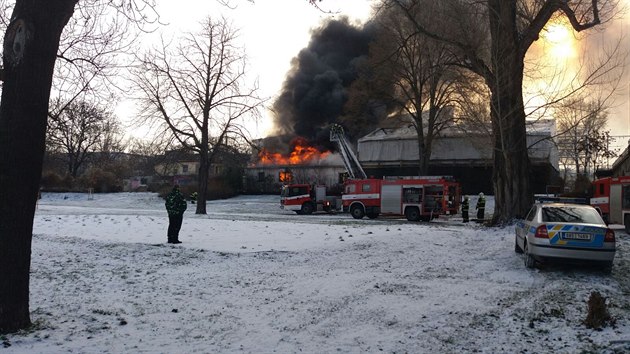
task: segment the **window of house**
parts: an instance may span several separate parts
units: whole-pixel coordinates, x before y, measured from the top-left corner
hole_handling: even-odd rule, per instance
[[[183,164],[182,167],[182,171],[183,173],[187,173],[188,172],[189,166],[187,164]]]
[[[293,176],[291,171],[286,170],[284,171],[280,171],[278,177],[279,182],[288,183],[289,183],[293,180]]]

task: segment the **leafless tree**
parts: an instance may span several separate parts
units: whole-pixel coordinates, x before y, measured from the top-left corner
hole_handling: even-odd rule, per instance
[[[152,30],[154,27],[138,29],[136,20],[131,21],[134,7],[149,7],[143,2],[131,1],[132,6],[124,7],[124,1],[118,4],[101,0],[82,0],[77,2],[74,13],[63,30],[60,40],[49,106],[49,118],[54,120],[75,101],[89,97],[102,103],[113,103],[121,88],[119,76],[121,72],[131,60],[130,56],[136,51],[139,36],[147,30]],[[9,23],[9,18],[12,1],[0,0],[0,28],[5,30]],[[145,21],[157,24],[157,13],[152,13],[145,17]]]
[[[3,86],[0,107],[0,192],[0,267],[2,271],[0,278],[0,333],[7,333],[28,327],[30,323],[29,306],[29,274],[33,220],[38,193],[45,147],[46,128],[54,69],[62,33],[66,25],[75,13],[75,7],[80,0],[16,0],[6,30],[3,46],[3,65],[2,72]],[[145,15],[154,8],[154,0],[133,0],[109,1],[102,0],[132,23],[141,24],[148,20]],[[10,2],[2,2],[0,7],[12,7]]]
[[[159,125],[161,131],[170,133],[177,142],[187,150],[198,154],[200,166],[198,176],[198,200],[196,214],[206,214],[206,198],[210,165],[221,146],[226,144],[234,136],[247,137],[248,133],[245,122],[258,117],[258,110],[263,101],[256,95],[257,83],[246,87],[246,58],[242,50],[235,45],[237,32],[233,30],[226,19],[214,20],[208,18],[199,34],[189,34],[177,41],[177,46],[168,45],[163,39],[161,47],[152,50],[140,59],[141,64],[134,74],[136,83],[142,94],[139,98],[143,108],[140,115],[141,121]]]
[[[128,143],[128,153],[132,156],[135,174],[145,176],[159,174],[160,171],[156,171],[155,166],[160,165],[169,165],[168,156],[164,152],[173,149],[167,145],[168,143],[158,139],[147,140],[136,138],[132,138]],[[169,170],[168,166],[165,170]]]
[[[436,2],[417,0],[384,0],[382,5],[399,7],[414,24],[418,34],[442,41],[457,49],[458,64],[483,78],[491,93],[490,105],[494,143],[493,181],[494,185],[495,209],[492,223],[505,223],[518,216],[524,216],[531,205],[532,195],[529,178],[530,164],[527,151],[526,134],[526,118],[523,99],[523,81],[526,53],[549,21],[558,16],[566,18],[575,31],[583,31],[599,25],[611,17],[617,5],[618,0],[586,0],[574,1],[542,0],[447,0]],[[419,21],[414,15],[419,8],[433,14],[431,21]],[[458,28],[442,27],[442,23],[458,23]],[[443,28],[449,29],[444,33]]]
[[[62,34],[57,57],[53,78],[52,97],[49,110],[49,118],[54,121],[77,100],[83,100],[87,97],[102,104],[113,103],[120,90],[120,72],[131,60],[124,57],[131,57],[138,42],[138,36],[143,32],[137,30],[132,22],[128,21],[129,15],[105,1],[99,0],[80,0],[77,5],[74,16],[70,19]]]
[[[391,101],[396,102],[396,114],[410,117],[418,137],[419,175],[427,175],[434,139],[446,128],[453,125],[454,116],[453,111],[456,104],[460,102],[459,95],[465,88],[470,78],[465,76],[461,68],[453,64],[455,59],[448,43],[424,36],[417,36],[414,24],[401,13],[399,8],[392,8],[380,13],[377,18],[383,31],[372,47],[370,61],[375,67],[380,80],[389,81],[382,87],[390,87],[389,93]],[[415,8],[414,18],[418,21],[429,21],[432,14]],[[379,68],[384,68],[386,72],[380,72]]]
[[[117,122],[112,114],[103,109],[84,101],[71,103],[55,120],[51,120],[47,132],[47,145],[50,151],[65,155],[67,171],[72,177],[76,178],[79,171],[90,155],[96,152],[108,152],[98,148],[109,150],[116,142]]]
[[[558,127],[558,134],[556,138],[559,149],[559,158],[565,168],[573,170],[576,175],[584,175],[591,179],[598,164],[603,159],[613,157],[614,152],[610,150],[610,133],[605,129],[608,115],[605,107],[599,101],[590,101],[582,97],[575,97],[565,102],[563,106],[557,109],[555,115]]]

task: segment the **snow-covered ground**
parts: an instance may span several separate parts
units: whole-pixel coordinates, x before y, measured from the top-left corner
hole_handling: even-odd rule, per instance
[[[44,194],[36,212],[32,250],[31,307],[34,329],[1,337],[0,353],[106,353],[342,352],[485,353],[524,352],[535,353],[622,352],[630,350],[630,271],[629,236],[617,229],[618,249],[612,274],[607,275],[591,267],[555,265],[532,271],[524,268],[522,257],[514,253],[514,228],[488,228],[475,223],[464,224],[456,217],[414,224],[400,219],[353,220],[348,214],[300,216],[280,209],[277,196],[245,196],[208,203],[208,215],[195,215],[193,204],[185,214],[179,245],[166,244],[167,219],[162,200],[150,193],[94,195],[91,201],[85,194]],[[587,299],[593,290],[606,297],[616,324],[599,331],[586,328]],[[487,215],[492,212],[493,204],[489,199]]]

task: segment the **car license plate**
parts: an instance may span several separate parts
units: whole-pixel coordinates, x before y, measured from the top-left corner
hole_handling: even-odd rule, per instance
[[[591,234],[584,233],[566,232],[564,233],[563,234],[563,239],[576,240],[581,240],[590,241],[591,239]]]

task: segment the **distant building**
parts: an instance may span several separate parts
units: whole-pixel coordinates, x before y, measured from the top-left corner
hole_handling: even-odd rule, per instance
[[[458,127],[454,126],[444,131],[434,140],[428,175],[452,176],[460,182],[464,193],[469,194],[484,193],[493,194],[492,176],[493,166],[493,140],[487,131],[465,131]],[[418,176],[419,156],[416,130],[407,119],[388,120],[388,126],[383,126],[360,138],[357,144],[357,156],[367,175],[376,178],[387,176]],[[252,155],[252,162],[245,170],[244,182],[246,192],[277,193],[283,183],[312,183],[339,186],[347,174],[339,153],[333,153],[324,158],[319,158],[303,163],[272,163],[261,161],[258,156]],[[531,165],[530,178],[534,193],[545,193],[559,176],[559,158],[557,146],[552,140],[555,133],[555,120],[540,120],[527,126],[527,140]]]
[[[244,183],[245,191],[249,193],[279,193],[282,185],[288,183],[294,183],[319,184],[328,186],[332,188],[336,187],[341,188],[347,173],[340,155],[336,153],[329,153],[320,155],[313,156],[306,161],[302,161],[295,163],[272,163],[260,161],[257,156],[252,156],[253,160],[245,170]]]
[[[155,167],[156,174],[167,178],[171,184],[175,184],[183,186],[196,183],[196,180],[199,168],[199,161],[195,161],[193,156],[179,160],[158,163]]]
[[[174,150],[168,151],[165,155],[161,157],[159,162],[154,165],[154,170],[156,175],[160,176],[162,180],[169,184],[176,184],[181,186],[196,185],[200,166],[198,155],[188,153],[182,150]],[[223,171],[222,164],[219,162],[211,164],[209,172],[210,177],[218,175]]]
[[[464,194],[474,194],[480,192],[493,194],[492,178],[493,164],[493,139],[488,133],[478,129],[474,131],[465,131],[455,126],[441,132],[433,143],[429,167],[429,175],[447,175],[455,177],[461,183]],[[376,177],[397,175],[404,176],[418,175],[419,156],[416,130],[409,121],[402,120],[397,125],[379,128],[358,140],[358,157],[364,169],[368,175]],[[558,150],[552,139],[555,133],[555,120],[541,120],[527,125],[527,142],[532,169],[530,176],[534,193],[544,193],[558,176],[559,166]]]

